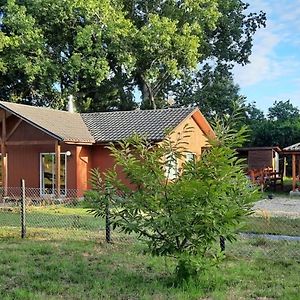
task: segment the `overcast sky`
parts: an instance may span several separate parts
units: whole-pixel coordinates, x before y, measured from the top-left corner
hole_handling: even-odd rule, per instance
[[[254,40],[254,45],[250,59],[251,63],[244,67],[239,66],[235,68],[235,81],[241,86],[241,94],[247,96],[249,102],[255,101],[258,107],[265,111],[272,105],[275,100],[289,100],[300,109],[300,0],[248,0],[252,11],[264,10],[267,15],[267,25],[265,29],[260,29],[256,34]]]

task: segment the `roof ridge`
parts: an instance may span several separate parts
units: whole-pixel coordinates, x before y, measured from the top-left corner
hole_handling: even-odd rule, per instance
[[[167,108],[155,109],[138,110],[139,109],[133,110],[118,110],[114,111],[90,112],[84,112],[80,113],[81,115],[96,114],[102,114],[119,113],[126,113],[141,112],[139,113],[146,112],[156,112],[160,111],[160,112],[164,111],[173,110],[191,110],[191,111],[197,108],[197,106],[193,106],[195,107],[185,107]]]
[[[43,106],[37,106],[28,104],[18,103],[6,101],[0,101],[0,104],[4,105],[8,104],[9,105],[15,105],[24,107],[28,108],[39,109],[47,110],[51,111],[60,112],[71,114],[78,114],[80,115],[82,113],[76,112],[70,112],[65,110],[57,109],[49,107]]]

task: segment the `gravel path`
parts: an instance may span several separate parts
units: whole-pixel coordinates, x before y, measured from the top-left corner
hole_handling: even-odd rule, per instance
[[[297,218],[300,217],[300,198],[292,198],[275,197],[275,198],[270,200],[268,199],[261,200],[257,202],[254,206],[254,210],[260,215],[265,213],[269,214],[273,216],[284,216]]]

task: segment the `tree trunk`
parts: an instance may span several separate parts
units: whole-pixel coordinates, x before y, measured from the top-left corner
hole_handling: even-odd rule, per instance
[[[158,109],[157,108],[154,97],[152,88],[150,84],[145,80],[144,76],[140,76],[142,77],[143,87],[142,93],[143,99],[143,101],[147,103],[147,102],[151,105],[154,110]]]

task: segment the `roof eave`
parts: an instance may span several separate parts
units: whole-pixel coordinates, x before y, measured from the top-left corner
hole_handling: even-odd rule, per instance
[[[0,104],[0,108],[1,108],[7,111],[21,119],[26,122],[38,129],[53,137],[55,139],[60,141],[64,141],[63,138],[51,132],[37,124],[26,118],[18,113],[17,113],[11,109],[7,107],[1,103]]]
[[[94,145],[95,143],[95,141],[76,141],[68,140],[64,140],[62,141],[66,144],[81,145]]]

